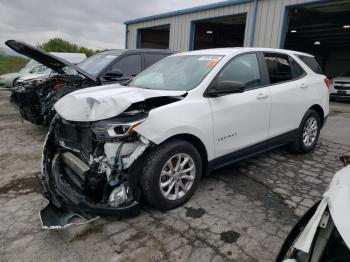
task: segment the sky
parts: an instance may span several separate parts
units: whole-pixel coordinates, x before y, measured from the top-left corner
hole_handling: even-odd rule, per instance
[[[0,0],[0,47],[5,47],[4,42],[9,39],[21,40],[30,43],[34,45],[45,42],[51,38],[58,37],[83,46],[94,49],[101,49],[124,48],[125,39],[125,28],[124,21],[181,9],[221,1],[219,0],[129,0],[125,1],[119,0]]]

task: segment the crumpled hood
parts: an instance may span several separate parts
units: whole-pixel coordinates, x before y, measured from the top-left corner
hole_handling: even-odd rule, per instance
[[[38,78],[48,78],[49,76],[49,74],[39,73],[31,73],[33,74],[28,74],[23,76],[19,78],[17,82],[21,82],[31,80]]]
[[[141,102],[147,99],[155,97],[160,97],[179,96],[184,95],[187,91],[174,91],[154,90],[131,87],[126,87],[119,84],[112,84],[110,85],[99,86],[95,87],[82,89],[69,94],[60,99],[54,106],[57,113],[66,120],[71,121],[97,121],[114,117],[125,111],[128,107],[134,103]]]
[[[41,49],[21,41],[11,40],[7,40],[5,43],[6,45],[15,51],[26,56],[55,71],[59,73],[64,73],[64,68],[69,67],[97,84],[99,83],[95,76],[92,75],[84,70],[60,57],[56,56]]]

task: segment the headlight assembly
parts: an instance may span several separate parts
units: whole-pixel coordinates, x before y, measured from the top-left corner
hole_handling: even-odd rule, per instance
[[[125,137],[131,135],[133,132],[134,134],[134,128],[135,128],[142,123],[145,119],[143,119],[135,122],[124,124],[110,124],[109,128],[107,130],[108,135],[111,137]]]
[[[94,134],[95,132],[96,138],[120,138],[127,137],[131,135],[135,132],[134,129],[144,121],[147,119],[145,118],[144,118],[139,119],[128,122],[124,122],[115,121],[114,123],[113,119],[103,121],[96,123],[93,129]]]

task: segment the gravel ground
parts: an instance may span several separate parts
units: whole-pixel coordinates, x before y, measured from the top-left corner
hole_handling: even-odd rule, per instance
[[[17,111],[8,101],[8,91],[0,90],[0,177],[0,261],[272,261],[288,232],[300,216],[319,199],[336,171],[342,166],[338,158],[341,154],[350,152],[348,136],[350,128],[349,114],[339,110],[331,114],[328,123],[314,152],[302,156],[293,154],[285,148],[278,149],[221,169],[202,181],[194,197],[182,207],[163,213],[143,205],[141,215],[135,218],[118,220],[112,217],[102,218],[93,223],[60,231],[46,231],[41,229],[38,213],[48,203],[40,194],[41,186],[39,182],[41,150],[47,129],[22,121]],[[350,105],[345,105],[346,110]]]

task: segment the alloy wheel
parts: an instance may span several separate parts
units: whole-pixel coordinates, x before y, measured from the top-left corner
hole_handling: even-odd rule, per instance
[[[317,137],[318,131],[318,125],[317,121],[315,117],[312,117],[308,118],[304,126],[303,133],[303,141],[304,145],[308,147],[312,146],[315,142]]]
[[[184,153],[180,153],[174,155],[168,159],[162,169],[160,176],[159,182],[160,190],[162,194],[166,199],[171,200],[177,200],[183,198],[189,191],[193,185],[195,179],[196,173],[196,168],[194,160],[188,155]]]

